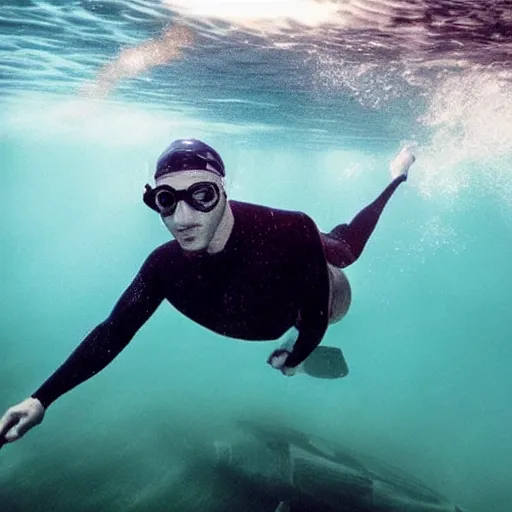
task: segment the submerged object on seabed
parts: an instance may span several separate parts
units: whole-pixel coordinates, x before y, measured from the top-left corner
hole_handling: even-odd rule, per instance
[[[244,488],[251,488],[276,498],[275,506],[271,506],[267,512],[449,512],[465,512],[444,497],[409,475],[374,458],[348,450],[336,444],[314,436],[309,436],[295,429],[270,427],[251,422],[239,422],[240,434],[235,440],[215,442],[216,462],[224,477],[232,480],[233,487],[243,483]]]

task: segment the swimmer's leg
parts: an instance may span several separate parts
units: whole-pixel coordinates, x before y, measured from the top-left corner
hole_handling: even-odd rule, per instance
[[[373,231],[387,202],[400,183],[404,182],[407,176],[399,176],[390,184],[376,200],[356,215],[349,225],[343,224],[335,228],[328,234],[321,234],[328,265],[330,287],[329,308],[329,325],[338,322],[346,315],[350,306],[352,294],[350,284],[345,274],[341,269],[353,263],[361,254],[365,245]],[[314,377],[331,379],[345,377],[349,372],[349,367],[340,348],[321,345],[317,347],[299,367],[298,371]]]
[[[323,243],[327,261],[332,265],[339,268],[347,267],[358,259],[375,228],[382,212],[387,203],[396,189],[408,177],[401,175],[394,179],[379,196],[376,200],[359,212],[349,224],[340,224],[328,233],[321,233],[321,238]]]
[[[337,226],[327,234],[321,233],[322,240],[327,260],[332,265],[339,268],[344,268],[357,260],[361,254],[368,240],[375,228],[385,206],[399,185],[407,179],[409,169],[415,160],[411,147],[404,147],[397,155],[389,165],[394,179],[379,196],[375,201],[359,212],[349,224],[342,224]]]

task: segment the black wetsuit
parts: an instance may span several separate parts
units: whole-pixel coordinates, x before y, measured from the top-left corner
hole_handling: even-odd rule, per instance
[[[164,299],[192,320],[222,335],[247,340],[275,340],[295,325],[300,333],[286,364],[291,368],[302,362],[322,340],[328,325],[329,281],[326,260],[339,268],[346,267],[359,257],[388,199],[404,177],[394,180],[377,199],[357,215],[351,223],[338,226],[328,234],[320,234],[315,224],[305,213],[284,211],[230,200],[234,218],[233,230],[224,249],[216,254],[184,252],[175,240],[164,244],[151,253],[108,317],[89,334],[65,362],[32,396],[40,400],[45,408],[60,396],[103,369],[124,349],[141,326],[147,321]]]

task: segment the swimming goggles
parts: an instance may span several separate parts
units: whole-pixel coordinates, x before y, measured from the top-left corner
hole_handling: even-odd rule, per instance
[[[177,190],[167,185],[163,185],[153,188],[146,184],[143,199],[144,203],[159,214],[165,217],[173,214],[179,201],[183,200],[190,206],[196,210],[202,212],[209,212],[213,210],[220,200],[220,191],[218,185],[212,182],[198,182],[183,190]]]

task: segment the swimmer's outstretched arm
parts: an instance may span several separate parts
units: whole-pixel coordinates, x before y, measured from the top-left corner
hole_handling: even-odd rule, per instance
[[[297,279],[302,280],[303,284],[301,292],[302,300],[297,322],[298,336],[291,353],[282,348],[274,351],[269,357],[267,361],[270,365],[286,374],[293,374],[287,370],[293,369],[305,360],[320,343],[328,327],[329,314],[329,278],[319,232],[313,220],[304,214],[304,224],[310,243],[301,245],[301,258],[303,266],[298,272]]]
[[[62,365],[46,381],[37,391],[24,401],[8,409],[0,421],[0,447],[7,442],[12,442],[23,436],[28,430],[42,421],[45,411],[51,403],[64,394],[101,371],[125,348],[142,325],[147,321],[165,297],[160,289],[158,277],[155,270],[155,251],[145,262],[137,275],[118,301],[108,318],[94,329],[82,342]]]

